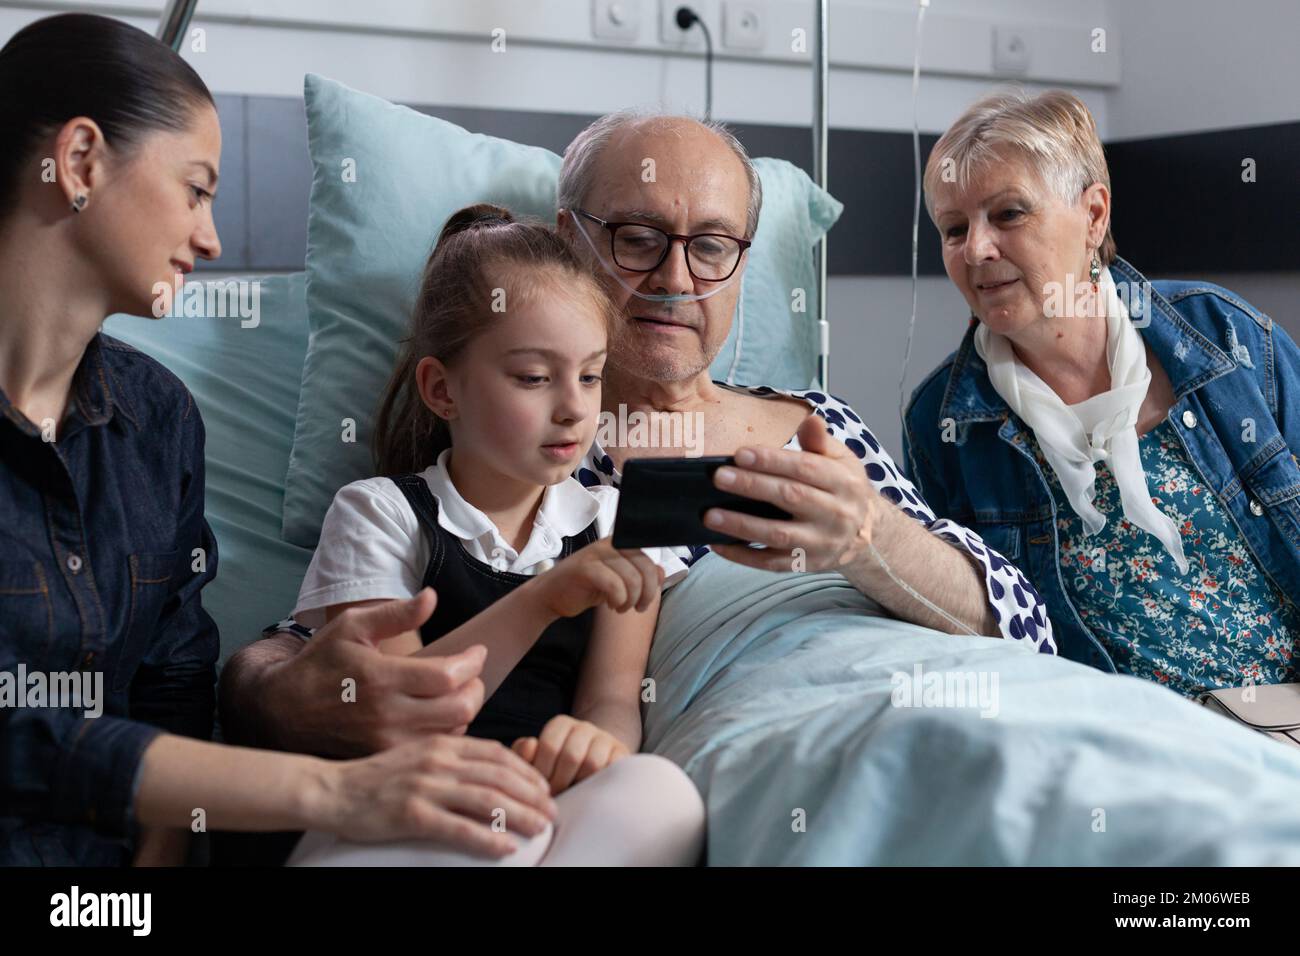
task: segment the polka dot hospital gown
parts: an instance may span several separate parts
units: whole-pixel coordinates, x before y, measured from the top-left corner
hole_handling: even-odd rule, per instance
[[[905,478],[859,416],[843,401],[819,391],[717,385],[761,397],[787,396],[806,402],[814,413],[826,420],[829,433],[839,440],[862,461],[868,478],[882,496],[896,504],[903,512],[924,525],[928,531],[966,551],[982,570],[989,606],[1004,638],[1017,641],[1044,653],[1057,653],[1044,603],[1029,581],[1003,557],[987,547],[976,533],[952,521],[936,517],[909,480]],[[598,484],[618,486],[620,477],[609,456],[595,443],[576,473],[581,483],[588,487]],[[681,552],[688,566],[709,550],[707,544]],[[793,436],[784,448],[799,449],[797,439]]]

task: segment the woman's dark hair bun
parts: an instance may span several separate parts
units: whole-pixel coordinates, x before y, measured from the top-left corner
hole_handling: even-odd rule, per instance
[[[120,20],[91,14],[68,13],[40,19],[17,31],[0,50],[0,209],[1,215],[13,205],[21,179],[38,159],[35,154],[42,139],[76,116],[87,116],[99,125],[109,146],[124,151],[150,131],[187,129],[197,105],[213,106],[212,94],[194,69],[173,50],[145,32]]]

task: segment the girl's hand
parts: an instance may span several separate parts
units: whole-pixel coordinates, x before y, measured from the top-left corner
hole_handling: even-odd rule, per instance
[[[640,550],[615,550],[609,537],[584,547],[541,574],[526,586],[536,587],[545,609],[560,617],[573,617],[591,607],[604,604],[619,613],[630,610],[645,611],[654,602],[662,586],[664,572]]]
[[[555,795],[630,753],[627,746],[616,737],[594,724],[566,715],[558,715],[546,723],[539,738],[529,737],[516,739],[511,749],[531,764],[549,781],[551,794]]]
[[[508,829],[531,837],[541,832],[557,813],[543,775],[496,741],[437,734],[358,760],[325,763],[325,798],[323,808],[317,808],[318,827],[355,842],[376,842],[415,838],[435,840],[461,850],[499,857],[512,853],[518,845],[508,833],[495,831],[491,825],[501,819]]]

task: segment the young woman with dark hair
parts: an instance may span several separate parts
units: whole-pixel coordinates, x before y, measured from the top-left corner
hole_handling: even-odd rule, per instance
[[[218,635],[201,602],[202,587],[216,575],[217,544],[204,517],[204,430],[198,410],[184,385],[158,363],[98,331],[113,312],[149,315],[155,290],[221,253],[211,207],[219,176],[221,133],[211,95],[198,75],[174,52],[129,25],[98,16],[62,15],[32,23],[0,49],[0,338],[0,864],[118,865],[129,862],[182,862],[190,828],[245,830],[316,829],[363,841],[426,837],[496,857],[512,851],[514,839],[489,827],[491,807],[505,808],[511,827],[529,836],[541,833],[555,812],[542,774],[496,742],[437,733],[362,760],[335,761],[212,744]],[[356,640],[418,628],[434,604],[427,590],[410,599],[354,612]],[[411,690],[428,698],[476,682],[483,649],[472,649],[443,673],[451,682]],[[429,685],[430,669],[395,658],[414,683]]]

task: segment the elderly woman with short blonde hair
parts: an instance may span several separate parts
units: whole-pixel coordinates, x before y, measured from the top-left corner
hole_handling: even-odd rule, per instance
[[[938,229],[946,272],[971,307],[971,323],[958,349],[916,389],[905,416],[906,461],[913,480],[936,511],[971,527],[1026,574],[1046,600],[1061,654],[1102,668],[1154,680],[1188,696],[1224,686],[1295,681],[1300,620],[1300,486],[1300,351],[1284,331],[1234,293],[1206,282],[1150,281],[1115,253],[1109,172],[1092,117],[1082,102],[1063,90],[1040,94],[998,93],[973,104],[938,141],[927,162],[924,184],[928,212]]]

